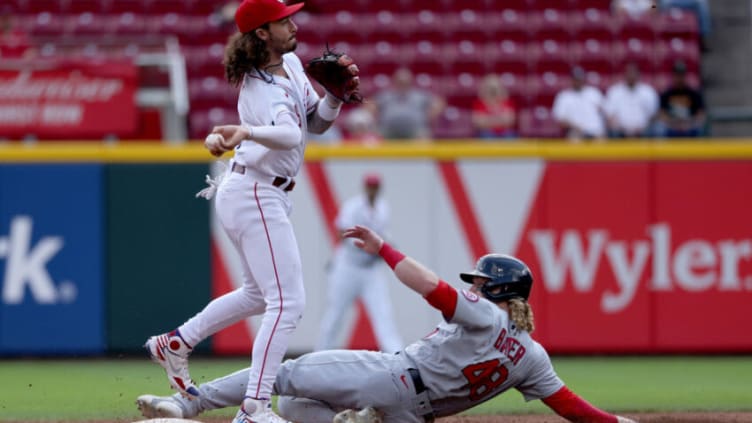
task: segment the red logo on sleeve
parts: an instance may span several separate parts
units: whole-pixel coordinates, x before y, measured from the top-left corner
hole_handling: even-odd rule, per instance
[[[468,301],[473,302],[477,302],[479,299],[479,297],[475,294],[469,291],[465,290],[461,290],[461,291],[463,295]]]

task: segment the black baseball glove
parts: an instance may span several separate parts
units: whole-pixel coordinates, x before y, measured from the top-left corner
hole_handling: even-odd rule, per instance
[[[360,83],[358,75],[359,71],[357,66],[351,57],[343,53],[336,53],[327,47],[327,48],[322,56],[312,59],[306,64],[305,69],[308,75],[324,87],[331,95],[344,102],[349,104],[356,103],[362,103],[363,97],[359,91]]]

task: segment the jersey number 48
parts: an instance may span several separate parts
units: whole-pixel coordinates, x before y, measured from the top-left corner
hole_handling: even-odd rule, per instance
[[[493,359],[487,361],[469,365],[465,367],[462,371],[469,383],[470,393],[469,398],[473,401],[479,400],[493,392],[498,387],[505,382],[508,377],[508,369],[503,365],[499,359]]]

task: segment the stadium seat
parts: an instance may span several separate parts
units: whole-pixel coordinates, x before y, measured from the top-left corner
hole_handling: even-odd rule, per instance
[[[444,57],[448,59],[447,71],[452,74],[467,73],[475,75],[482,75],[492,71],[491,65],[492,61],[484,45],[475,43],[466,39],[456,44],[448,44],[446,48]]]
[[[112,32],[119,35],[139,35],[145,33],[148,26],[147,19],[143,16],[138,15],[132,12],[125,12],[114,16],[110,23]]]
[[[574,39],[579,40],[595,39],[605,41],[612,41],[614,38],[613,20],[610,14],[601,10],[591,8],[581,12],[574,12],[570,14],[570,22]]]
[[[366,44],[362,45],[359,51],[359,57],[353,56],[361,69],[362,76],[381,74],[390,75],[395,71],[400,64],[404,63],[402,50],[403,46],[384,41],[380,41],[374,44]],[[407,47],[411,54],[414,47]]]
[[[47,11],[36,14],[35,18],[26,23],[28,24],[27,28],[31,35],[40,36],[49,36],[62,35],[65,31],[70,18],[66,15],[60,15],[48,12]]]
[[[597,9],[606,12],[610,12],[611,8],[611,0],[571,0],[574,10],[579,10],[579,11],[591,9]]]
[[[329,14],[318,17],[317,24],[322,30],[325,39],[332,41],[337,41],[346,42],[352,44],[358,44],[365,41],[367,34],[364,28],[371,28],[372,26],[362,24],[363,21],[360,15],[355,15],[347,11],[341,11],[334,14]]]
[[[576,5],[570,0],[530,0],[530,7],[532,10],[536,9],[540,10],[553,9],[565,12],[572,10]]]
[[[659,15],[655,22],[655,30],[659,39],[668,40],[675,38],[682,38],[691,41],[697,41],[699,34],[699,30],[697,18],[692,12],[677,8],[672,8]]]
[[[562,90],[571,86],[571,79],[568,74],[558,74],[550,73],[545,73],[541,76],[536,75],[532,75],[528,78],[527,85],[529,100],[529,104],[534,107],[539,106],[552,107],[555,96]]]
[[[210,109],[198,109],[190,112],[189,120],[189,133],[191,138],[196,139],[204,139],[214,126],[225,124],[238,124],[239,120],[236,108],[229,108],[215,107]]]
[[[412,45],[407,45],[403,47],[403,54],[402,59],[411,70],[415,73],[421,73],[442,74],[446,71],[447,61],[446,54],[442,45],[433,42],[428,40],[421,40]]]
[[[647,42],[653,42],[656,38],[656,33],[655,18],[651,16],[643,16],[638,19],[634,18],[625,17],[613,19],[616,36],[621,39],[638,39]]]
[[[453,106],[448,106],[438,118],[432,126],[432,130],[434,138],[441,139],[461,139],[474,137],[470,110]]]
[[[559,124],[552,118],[550,107],[539,106],[522,110],[518,113],[518,126],[520,136],[526,138],[562,138],[563,132]]]
[[[413,19],[414,15],[404,15],[410,17],[405,17],[401,14],[396,14],[390,11],[382,10],[375,14],[361,15],[363,18],[361,23],[368,35],[368,42],[375,42],[383,41],[397,44],[408,41],[411,41],[405,28],[414,25]]]
[[[572,33],[570,29],[570,25],[568,19],[568,13],[555,9],[549,8],[537,13],[528,14],[528,19],[527,24],[534,38],[540,40],[548,39],[558,41],[567,42],[572,39]]]
[[[525,44],[509,40],[505,40],[498,43],[489,43],[486,47],[486,54],[490,57],[495,57],[491,64],[491,71],[500,74],[509,73],[521,76],[525,76],[531,71],[530,60]]]
[[[657,64],[656,55],[653,43],[644,41],[636,38],[631,39],[615,41],[613,45],[613,52],[615,59],[615,70],[620,73],[628,63],[636,63],[642,72],[647,73],[652,73],[656,71]]]
[[[504,0],[501,4],[499,0],[485,0],[486,4],[486,8],[490,11],[500,11],[501,9],[508,10],[514,10],[522,13],[526,13],[531,8],[531,4],[533,0]]]
[[[449,40],[462,41],[464,40],[478,42],[484,42],[493,35],[488,29],[500,24],[498,21],[490,21],[485,17],[483,13],[472,10],[465,9],[456,13],[446,14],[444,18],[444,24]]]
[[[450,40],[449,33],[446,22],[443,15],[429,10],[421,10],[416,14],[406,15],[403,21],[403,29],[411,40],[424,40],[431,41],[435,43],[442,43]]]
[[[116,18],[108,15],[96,15],[90,12],[85,12],[77,15],[71,15],[67,22],[65,32],[77,36],[94,36],[103,34],[107,32],[112,28]]]
[[[688,40],[681,38],[674,38],[668,41],[660,41],[657,45],[656,50],[657,66],[657,70],[661,72],[670,72],[674,63],[679,60],[685,63],[689,72],[699,74],[700,68],[700,50],[698,42]]]
[[[536,73],[542,74],[547,72],[559,74],[568,74],[574,62],[573,57],[568,43],[557,41],[559,40],[547,39],[536,42],[528,44],[528,51],[530,55],[532,67]]]
[[[527,14],[523,12],[507,9],[501,12],[489,11],[484,14],[490,32],[489,39],[496,40],[506,40],[525,43],[530,39],[530,31],[527,22]]]
[[[604,74],[609,74],[615,71],[614,64],[612,46],[612,42],[604,42],[598,39],[588,39],[581,42],[576,42],[572,44],[571,49],[574,62],[586,69]]]

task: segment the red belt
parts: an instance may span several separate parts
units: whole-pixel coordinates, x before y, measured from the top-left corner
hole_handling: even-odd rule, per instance
[[[292,191],[296,183],[294,179],[279,176],[275,176],[271,182],[272,185],[276,187],[281,187],[286,184],[288,184],[282,188],[285,191]],[[231,166],[231,171],[240,174],[246,174],[246,167],[235,162],[233,162]]]

